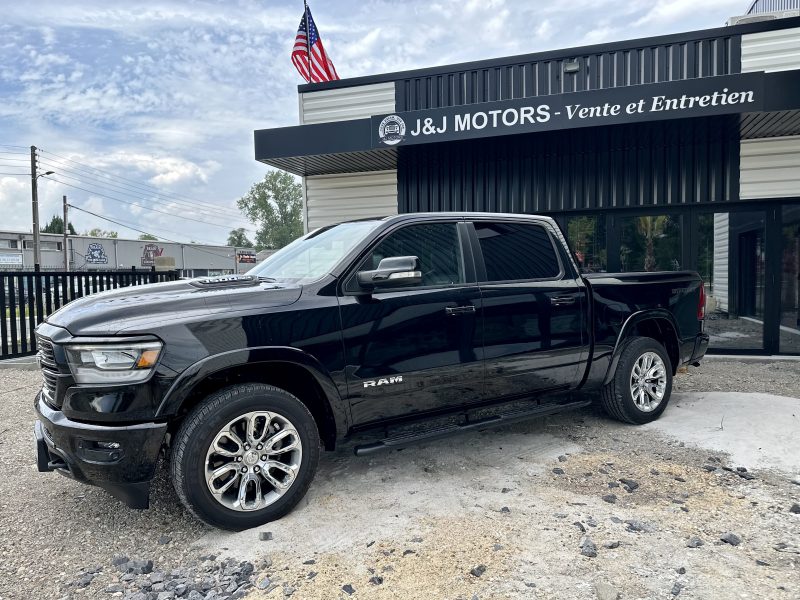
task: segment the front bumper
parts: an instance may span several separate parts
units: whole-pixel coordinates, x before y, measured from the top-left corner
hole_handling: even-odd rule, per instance
[[[89,424],[68,419],[63,412],[54,409],[46,404],[40,392],[36,397],[35,408],[39,417],[34,426],[38,471],[56,471],[81,482],[101,487],[133,508],[147,508],[149,504],[149,486],[154,474],[160,450],[166,434],[167,424],[153,422],[122,426],[113,426]]]

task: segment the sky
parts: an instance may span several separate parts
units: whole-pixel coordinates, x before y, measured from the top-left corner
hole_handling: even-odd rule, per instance
[[[236,201],[270,169],[254,160],[253,130],[294,125],[298,122],[297,84],[304,83],[289,59],[303,5],[301,1],[238,0],[212,1],[38,0],[34,3],[5,1],[0,26],[0,230],[31,231],[30,145],[42,148],[40,168],[56,174],[39,179],[41,222],[60,212],[62,194],[75,206],[169,240],[224,243],[233,227],[256,228],[236,210]],[[728,17],[745,13],[749,0],[706,0],[644,1],[576,0],[550,3],[501,0],[328,0],[308,1],[327,52],[343,78],[722,26]],[[140,232],[73,209],[70,219],[80,234],[96,227],[118,231],[121,237],[137,237]]]

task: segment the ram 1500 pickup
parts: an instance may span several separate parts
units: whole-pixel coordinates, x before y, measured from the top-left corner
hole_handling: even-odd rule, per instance
[[[186,280],[109,291],[73,301],[50,316],[36,331],[43,385],[35,400],[38,467],[103,487],[135,508],[146,508],[157,462],[163,455],[179,497],[196,516],[214,526],[231,529],[252,527],[286,515],[306,493],[316,470],[321,447],[332,451],[338,442],[363,430],[384,432],[375,441],[354,446],[357,455],[464,430],[579,407],[597,400],[611,417],[635,425],[655,420],[666,409],[677,368],[700,361],[706,350],[703,282],[695,272],[666,272],[580,275],[563,235],[551,218],[526,215],[469,213],[430,213],[351,221],[313,231],[270,256],[246,274]]]

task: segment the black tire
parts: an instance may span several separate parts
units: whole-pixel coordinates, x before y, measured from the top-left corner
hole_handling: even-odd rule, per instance
[[[618,421],[634,424],[644,424],[655,420],[664,412],[670,399],[672,387],[672,365],[663,345],[654,339],[647,337],[634,337],[626,342],[619,359],[616,370],[612,379],[602,390],[601,399],[601,405],[607,414]],[[639,358],[649,352],[657,354],[661,359],[665,367],[666,381],[663,399],[653,410],[646,412],[638,407],[634,399],[631,389],[631,379],[634,366]]]
[[[285,391],[265,384],[249,383],[225,388],[210,395],[191,411],[182,424],[174,439],[171,466],[173,484],[182,503],[199,519],[212,526],[230,530],[240,530],[255,527],[282,517],[292,510],[306,493],[313,479],[319,461],[320,439],[316,424],[309,410],[299,399]],[[214,497],[206,482],[206,455],[215,437],[230,421],[254,411],[268,411],[288,420],[294,427],[302,444],[300,463],[293,481],[283,495],[267,506],[251,511],[241,511],[225,506]]]

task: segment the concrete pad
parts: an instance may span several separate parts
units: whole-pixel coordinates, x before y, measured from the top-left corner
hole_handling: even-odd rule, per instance
[[[800,399],[760,393],[709,392],[674,394],[665,413],[656,421],[642,427],[658,431],[665,435],[692,445],[728,453],[735,465],[757,468],[771,468],[791,473],[800,473]]]

